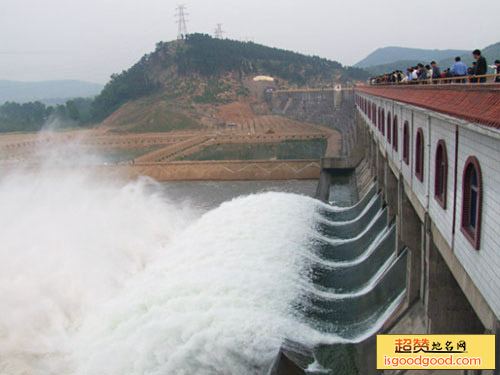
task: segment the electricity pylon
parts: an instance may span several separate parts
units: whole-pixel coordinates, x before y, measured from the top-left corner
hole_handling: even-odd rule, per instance
[[[177,13],[174,15],[177,17],[178,31],[177,39],[184,39],[188,32],[187,33],[186,19],[185,17],[190,14],[185,12],[186,6],[182,4],[180,4],[176,9]]]

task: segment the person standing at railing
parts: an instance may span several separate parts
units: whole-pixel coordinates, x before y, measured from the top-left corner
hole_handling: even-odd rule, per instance
[[[498,60],[495,60],[495,62],[496,70],[495,70],[497,75],[500,74],[500,60],[496,59]],[[497,76],[495,79],[495,83],[500,83],[500,76]]]
[[[442,74],[442,78],[451,78],[453,77],[453,73],[451,73],[450,68],[447,68]],[[452,80],[451,79],[447,79],[443,81],[445,82],[443,83],[448,84],[452,82]]]
[[[409,84],[409,77],[410,76],[406,75],[402,78],[401,83],[407,84],[408,82]]]
[[[432,79],[440,79],[442,75],[440,70],[435,61],[432,61],[430,65],[431,65],[432,69]],[[434,83],[437,83],[439,81],[434,81]]]
[[[432,68],[432,77],[435,78],[441,78],[442,73],[441,73],[440,69],[435,61],[432,61],[430,64]]]
[[[472,62],[472,67],[469,67],[468,70],[468,75],[472,77],[469,80],[470,83],[476,83],[478,82],[478,78],[475,77],[477,65],[476,61]]]
[[[416,67],[413,67],[412,72],[412,79],[413,81],[417,81],[418,79],[418,66],[414,66]]]
[[[427,83],[425,82],[427,79],[427,71],[423,64],[420,63],[416,66],[418,66],[418,81],[420,81],[420,83]]]
[[[477,63],[476,68],[474,74],[478,76],[487,74],[487,62],[484,56],[481,55],[481,51],[479,49],[475,49],[472,54],[477,61]],[[482,83],[486,82],[486,77],[480,77],[478,81]]]
[[[467,67],[462,61],[461,63],[461,59],[458,55],[455,59],[455,63],[453,65],[450,70],[450,73],[455,77],[465,77],[467,74]],[[464,83],[463,79],[459,80],[456,81],[459,83]]]
[[[432,77],[433,71],[432,67],[428,64],[424,66],[427,73],[427,83],[432,83]]]
[[[403,78],[402,82],[405,83],[411,83],[412,79],[412,68],[407,68],[406,72],[406,76]]]

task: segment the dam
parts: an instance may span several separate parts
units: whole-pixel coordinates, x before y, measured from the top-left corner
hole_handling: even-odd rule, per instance
[[[273,92],[266,98],[275,114],[328,126],[342,134],[342,148],[339,156],[323,158],[305,178],[320,175],[315,198],[259,187],[256,193],[228,193],[228,185],[215,184],[210,188],[226,198],[206,207],[178,204],[179,196],[189,190],[182,184],[178,189],[143,178],[124,184],[75,171],[62,175],[56,171],[15,173],[0,180],[0,203],[4,245],[1,250],[0,372],[10,374],[93,373],[176,374],[378,374],[375,363],[375,335],[381,333],[498,333],[498,263],[495,229],[498,195],[494,189],[498,159],[498,87],[451,86],[444,88],[359,87],[352,90]],[[448,95],[461,98],[454,108],[446,107],[438,99]],[[147,166],[117,166],[133,171]],[[465,114],[460,108],[469,103]]]
[[[496,168],[500,159],[500,135],[499,130],[500,87],[496,85],[474,85],[384,86],[358,86],[352,92],[312,91],[275,94],[276,111],[294,117],[312,116],[330,123],[342,132],[344,142],[350,141],[344,151],[344,157],[323,159],[321,179],[316,196],[326,202],[335,198],[335,180],[347,174],[359,192],[357,205],[340,212],[342,219],[320,224],[321,231],[335,238],[359,236],[360,231],[370,232],[373,224],[362,223],[363,216],[369,217],[371,209],[360,214],[356,207],[363,207],[370,198],[378,200],[376,206],[381,218],[380,229],[388,235],[382,240],[373,236],[366,242],[354,242],[346,249],[330,244],[321,246],[323,256],[346,262],[347,268],[328,270],[323,265],[315,269],[313,280],[321,286],[355,288],[366,284],[364,277],[377,271],[383,274],[384,266],[391,265],[372,290],[383,289],[384,293],[379,292],[377,302],[351,299],[349,316],[356,318],[368,305],[371,312],[383,307],[387,313],[384,321],[372,326],[373,331],[353,340],[342,349],[337,345],[308,348],[284,345],[271,373],[313,373],[309,363],[313,360],[324,373],[376,374],[374,333],[409,334],[438,334],[442,333],[497,334],[499,327],[498,290],[498,219],[499,197],[494,186],[499,177]],[[350,263],[349,257],[356,257],[361,249],[373,248],[376,243],[383,244],[363,263]],[[352,120],[340,106],[351,100]],[[341,307],[332,305],[330,310],[324,302],[319,305],[326,311],[342,311]],[[495,370],[483,370],[475,373],[493,374]],[[384,278],[395,278],[384,287]],[[369,322],[369,318],[362,316],[359,321]],[[351,320],[348,330],[356,326]],[[472,373],[456,370],[456,374]],[[329,116],[342,120],[336,123]]]
[[[346,194],[336,207],[304,195],[270,191],[241,196],[241,189],[234,194],[232,185],[210,183],[212,190],[222,191],[224,202],[218,200],[203,209],[173,201],[186,195],[187,185],[175,189],[144,178],[124,185],[75,173],[63,175],[48,173],[10,175],[0,182],[3,235],[0,298],[2,302],[0,368],[6,374],[90,373],[249,374],[266,374],[280,347],[334,345],[366,338],[378,329],[403,299],[406,252],[393,256],[394,226],[387,227],[380,196],[372,183],[364,198],[352,208],[347,208],[354,198]],[[310,370],[326,365],[310,362]],[[196,197],[201,193],[198,187],[190,193]],[[367,268],[369,261],[381,266]]]

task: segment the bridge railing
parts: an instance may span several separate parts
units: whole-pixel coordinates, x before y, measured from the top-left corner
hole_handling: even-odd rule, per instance
[[[372,86],[390,86],[409,85],[434,84],[432,85],[450,84],[454,83],[459,84],[467,83],[468,84],[500,84],[500,74],[488,74],[484,75],[479,75],[457,76],[441,78],[433,78],[422,80],[414,80],[402,82],[373,82],[369,84]]]

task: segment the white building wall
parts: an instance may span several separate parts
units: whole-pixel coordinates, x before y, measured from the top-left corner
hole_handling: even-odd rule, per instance
[[[431,112],[389,100],[376,101],[384,108],[387,121],[387,112],[398,115],[398,152],[392,152],[392,144],[388,144],[386,138],[369,122],[374,134],[387,150],[388,157],[392,158],[399,167],[403,177],[416,195],[422,206],[426,208],[432,220],[494,312],[500,319],[500,134],[494,130],[495,136],[483,134],[480,126],[465,123],[447,116],[435,115]],[[482,212],[480,242],[480,250],[476,250],[460,230],[462,209],[462,177],[466,160],[470,156],[475,156],[479,162],[482,174]],[[435,158],[437,142],[442,139],[446,145],[448,166],[447,185],[447,208],[443,209],[434,198],[435,166]],[[424,182],[420,182],[414,173],[416,131],[422,127],[424,138]],[[410,124],[409,157],[409,166],[403,160],[403,125],[406,120]],[[458,152],[456,178],[456,206],[454,207],[455,185],[455,132],[458,127]],[[454,209],[456,213],[455,226],[455,234],[453,234],[453,217]],[[373,102],[375,98],[367,96]]]
[[[414,112],[413,119],[414,123],[413,124],[412,136],[413,144],[413,152],[410,156],[413,161],[412,164],[412,190],[416,195],[422,206],[427,208],[429,173],[429,140],[428,117],[425,113],[419,112]],[[418,129],[422,129],[424,139],[423,172],[423,181],[420,181],[415,174],[416,146],[416,136]]]
[[[412,177],[413,159],[412,154],[413,156],[413,139],[412,122],[413,124],[412,115],[412,111],[407,108],[402,109],[402,113],[401,142],[401,156],[402,162],[401,164],[402,168],[401,170],[404,178],[410,187],[412,186]],[[408,121],[409,129],[409,160],[407,165],[403,160],[403,125],[405,121]]]
[[[393,126],[394,122],[394,119],[397,115],[398,122],[398,126],[399,128],[400,116],[400,106],[394,104],[393,108],[392,119],[390,127],[391,133],[391,141],[389,146],[390,152],[390,156],[394,164],[398,166],[399,168],[399,161],[398,152],[394,150],[393,146],[394,138],[394,130]],[[396,136],[399,138],[399,134]]]
[[[500,141],[466,129],[462,128],[459,131],[459,146],[457,184],[457,198],[456,211],[457,215],[455,239],[455,251],[456,255],[498,317],[500,317],[500,201],[500,175],[499,171],[500,151]],[[462,210],[462,176],[466,160],[470,156],[475,156],[479,162],[481,170],[483,191],[482,198],[482,214],[480,240],[480,250],[475,250],[473,246],[462,233],[460,229]]]
[[[391,102],[389,105],[391,116],[389,127],[387,121],[387,117],[386,115],[385,132],[385,138],[387,157],[388,159],[392,159],[393,155],[392,142],[392,125],[394,117],[394,102]],[[391,142],[387,139],[388,129],[389,128],[391,136]]]
[[[403,120],[402,122],[403,114],[403,107],[399,105],[395,106],[395,113],[397,114],[398,118],[398,129],[397,133],[398,143],[398,151],[393,153],[393,159],[396,165],[401,169],[402,157],[402,132],[403,126],[402,128]]]
[[[455,129],[456,125],[450,122],[435,118],[431,118],[430,132],[431,144],[429,166],[430,174],[429,209],[430,215],[443,236],[450,247],[452,247],[452,227],[453,217],[454,183],[455,149]],[[446,205],[446,209],[443,209],[441,205],[435,200],[434,195],[435,173],[436,172],[435,163],[437,144],[439,140],[443,140],[446,146],[448,167],[447,178]]]
[[[394,103],[393,101],[389,101],[388,103],[387,101],[387,107],[385,111],[385,122],[384,137],[384,141],[386,145],[386,147],[390,155],[392,148],[392,146],[387,139],[387,116],[390,112],[391,113],[391,117],[390,122],[392,127],[392,120],[394,117]]]
[[[376,124],[377,132],[377,136],[383,148],[385,149],[385,146],[384,137],[381,131],[378,130],[378,123]],[[384,120],[386,118],[387,114],[387,109],[388,103],[387,101],[383,101],[383,104],[381,104],[381,108],[385,110],[384,116]],[[385,120],[383,122],[385,125]]]

